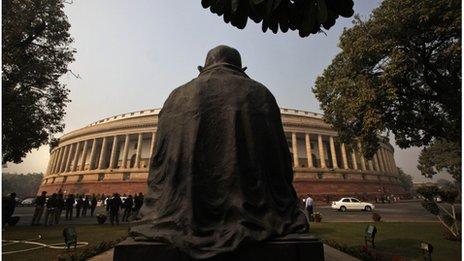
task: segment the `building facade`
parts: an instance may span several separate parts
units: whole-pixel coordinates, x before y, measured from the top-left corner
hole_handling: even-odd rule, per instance
[[[99,194],[111,194],[116,192],[122,194],[132,194],[145,191],[149,164],[154,149],[159,109],[152,109],[123,114],[101,120],[85,127],[65,134],[60,138],[58,145],[51,149],[49,163],[39,191],[72,193]],[[293,162],[294,176],[294,187],[299,195],[309,193],[316,198],[329,200],[341,196],[357,196],[363,198],[370,198],[387,194],[401,195],[406,193],[399,185],[397,168],[395,163],[393,147],[385,139],[381,144],[380,148],[371,160],[365,159],[357,150],[353,150],[338,141],[337,132],[322,120],[322,115],[305,111],[289,109],[281,109],[282,120]]]

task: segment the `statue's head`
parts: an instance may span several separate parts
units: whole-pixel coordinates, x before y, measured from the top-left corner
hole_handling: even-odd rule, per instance
[[[235,49],[231,47],[223,45],[219,45],[208,52],[205,63],[204,67],[199,66],[198,68],[200,72],[206,68],[217,65],[224,64],[231,65],[243,71],[247,68],[242,68],[241,57],[239,52]]]

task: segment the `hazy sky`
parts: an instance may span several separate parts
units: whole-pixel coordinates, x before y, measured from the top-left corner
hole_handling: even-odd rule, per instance
[[[203,64],[208,50],[220,44],[226,44],[239,50],[248,75],[267,86],[275,96],[280,106],[290,108],[320,112],[319,104],[311,90],[316,78],[339,51],[337,44],[344,27],[352,27],[352,19],[339,18],[335,26],[325,33],[303,39],[295,32],[273,34],[272,32],[262,33],[261,26],[249,20],[245,30],[236,29],[208,10],[202,8],[200,0],[188,1],[136,1],[112,1],[76,1],[72,4],[67,4],[65,10],[71,25],[71,34],[74,39],[73,47],[77,50],[75,61],[70,67],[74,73],[80,75],[81,79],[77,79],[70,74],[63,76],[62,80],[71,91],[70,96],[72,101],[67,108],[65,133],[106,117],[131,111],[162,107],[164,101],[173,89],[198,75],[197,66]],[[48,146],[44,146],[37,150],[33,150],[21,164],[10,164],[2,171],[13,172],[44,172],[48,161]],[[401,150],[396,146],[395,157],[397,165],[413,176],[416,181],[424,180],[416,167],[419,148]],[[366,0],[355,1],[355,12],[367,18],[372,10],[378,6],[380,1]],[[450,175],[439,175],[446,178]]]

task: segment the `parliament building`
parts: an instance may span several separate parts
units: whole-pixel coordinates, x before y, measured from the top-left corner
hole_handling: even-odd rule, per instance
[[[127,113],[100,120],[80,129],[64,134],[50,152],[49,162],[39,191],[72,193],[87,194],[132,194],[146,191],[149,162],[154,150],[159,108]],[[386,195],[401,195],[406,193],[399,184],[398,173],[394,158],[394,149],[386,139],[382,141],[379,149],[371,160],[365,159],[357,150],[353,150],[338,141],[337,132],[321,119],[323,115],[305,111],[281,108],[282,121],[292,157],[294,173],[294,186],[299,196],[309,193],[316,198],[328,200],[343,196],[355,196],[366,199]]]

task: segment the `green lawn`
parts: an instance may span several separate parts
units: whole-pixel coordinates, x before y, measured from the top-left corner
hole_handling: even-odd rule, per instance
[[[433,260],[447,260],[445,261],[461,260],[461,243],[447,240],[443,237],[444,231],[440,224],[435,222],[405,222],[401,223],[393,222],[381,222],[375,224],[378,230],[376,240],[377,250],[388,257],[403,257],[407,260],[415,259],[421,261],[421,253],[419,249],[419,241],[426,241],[432,244],[435,248],[432,257]],[[331,222],[329,223],[311,223],[311,232],[317,236],[324,240],[332,240],[338,243],[353,247],[361,247],[364,243],[363,238],[364,230],[367,225],[373,223],[361,223]],[[95,246],[104,241],[112,241],[127,235],[128,224],[119,226],[103,225],[81,225],[75,226],[78,236],[78,240],[90,243],[86,248],[90,248]],[[3,239],[30,239],[35,238],[40,234],[43,238],[37,242],[52,243],[59,243],[63,242],[62,232],[64,225],[49,227],[12,227],[3,232]],[[40,249],[28,252],[6,255],[2,255],[3,260],[56,260],[58,255],[65,253],[63,250],[45,249]],[[4,246],[2,251],[10,251],[28,248],[29,246],[22,244]],[[78,252],[85,250],[85,248],[79,248]]]
[[[108,241],[112,241],[127,235],[129,225],[113,226],[107,224],[103,225],[77,225],[75,226],[78,237],[78,241],[84,241],[89,243],[89,245],[85,247],[76,249],[78,253],[83,251],[87,248],[91,248],[97,245],[101,242]],[[22,240],[27,239],[37,238],[39,234],[43,237],[39,240],[30,240],[47,244],[56,243],[63,243],[62,229],[67,225],[59,225],[50,227],[36,226],[31,227],[29,226],[15,227],[7,228],[6,231],[2,232],[2,239],[7,239],[14,240],[18,239]],[[62,254],[67,252],[63,250],[49,249],[39,249],[26,252],[10,254],[8,255],[2,254],[3,260],[57,260],[57,257]],[[3,244],[3,252],[35,247],[35,245],[18,244],[8,245]]]
[[[338,243],[354,247],[361,247],[364,243],[364,230],[368,224],[374,224],[377,228],[376,243],[376,247],[378,251],[389,257],[402,257],[408,260],[421,260],[422,256],[419,246],[420,241],[426,241],[434,246],[434,251],[432,255],[432,260],[447,260],[445,261],[461,260],[461,242],[452,241],[444,239],[444,230],[440,224],[436,222],[400,222],[357,223],[333,222],[327,223],[311,223],[311,232],[324,240],[332,240]]]

